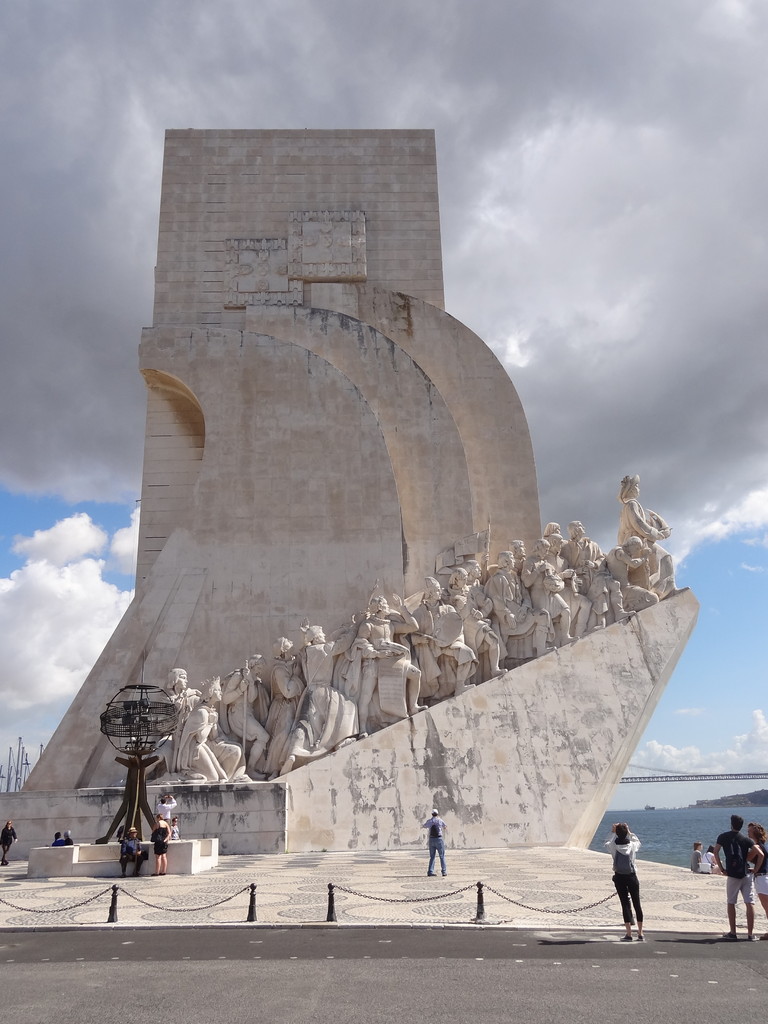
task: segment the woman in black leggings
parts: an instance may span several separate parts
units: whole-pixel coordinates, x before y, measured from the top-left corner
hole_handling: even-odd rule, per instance
[[[635,855],[641,844],[637,836],[631,832],[627,823],[618,823],[613,825],[611,838],[604,844],[611,854],[613,861],[613,881],[620,900],[626,932],[622,941],[632,941],[633,906],[637,924],[637,941],[644,941],[643,928],[643,914],[640,899],[639,881],[636,874]]]

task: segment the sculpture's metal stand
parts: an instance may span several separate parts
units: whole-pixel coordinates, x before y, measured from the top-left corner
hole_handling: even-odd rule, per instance
[[[125,819],[125,833],[130,828],[136,827],[139,841],[143,839],[141,821],[142,812],[151,828],[154,823],[154,815],[147,799],[146,782],[146,768],[158,761],[158,756],[133,755],[127,758],[115,757],[116,762],[126,766],[128,770],[122,802],[105,835],[95,841],[98,845],[108,843],[120,823],[121,819]]]

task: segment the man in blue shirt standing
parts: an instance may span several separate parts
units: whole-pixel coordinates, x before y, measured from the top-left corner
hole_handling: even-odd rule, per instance
[[[428,830],[428,838],[430,857],[427,876],[435,876],[435,863],[436,855],[439,855],[442,875],[447,876],[447,870],[445,856],[445,850],[444,833],[447,827],[445,822],[439,816],[438,809],[433,809],[431,818],[424,823],[422,827]]]

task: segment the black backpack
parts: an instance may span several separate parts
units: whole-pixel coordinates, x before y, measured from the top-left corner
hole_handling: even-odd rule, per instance
[[[747,871],[744,844],[740,835],[734,835],[728,845],[729,849],[726,855],[726,873],[731,877],[738,878],[742,878],[746,877]]]
[[[440,838],[440,829],[437,824],[433,824],[430,826],[430,830],[429,834],[431,838]]]
[[[615,851],[614,872],[621,875],[631,875],[635,873],[632,864],[631,859],[629,855],[618,850],[618,847]]]

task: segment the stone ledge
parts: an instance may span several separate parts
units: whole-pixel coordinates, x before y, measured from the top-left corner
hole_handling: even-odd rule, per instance
[[[27,878],[72,877],[121,877],[119,860],[120,852],[120,843],[102,844],[79,844],[57,847],[35,847],[30,850],[27,872]],[[168,852],[168,875],[186,875],[197,874],[217,866],[219,860],[218,839],[210,838],[199,840],[178,840],[170,842]],[[142,849],[149,851],[149,859],[143,870],[150,875],[153,854],[151,842],[142,842]]]

